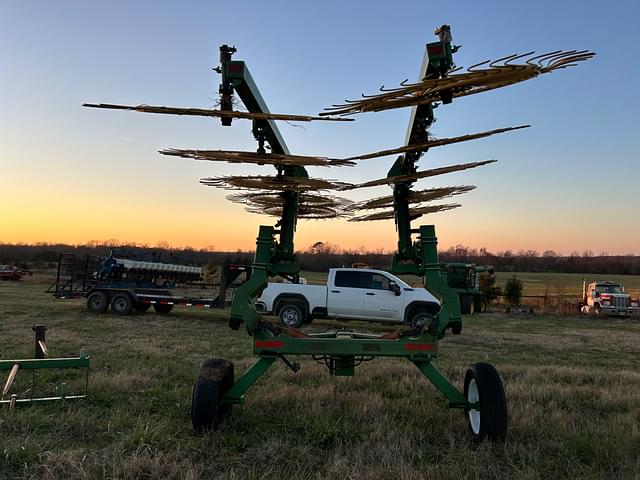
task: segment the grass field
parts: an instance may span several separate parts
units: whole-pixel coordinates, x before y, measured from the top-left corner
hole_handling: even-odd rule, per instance
[[[416,479],[421,478],[460,479],[640,478],[640,321],[535,315],[511,317],[496,312],[467,318],[462,335],[445,337],[438,366],[459,387],[468,364],[479,361],[493,362],[503,377],[509,403],[510,431],[505,444],[473,444],[465,433],[465,421],[460,411],[448,410],[437,392],[407,361],[377,360],[359,367],[354,378],[329,378],[323,366],[302,359],[302,370],[295,375],[280,362],[248,392],[246,405],[236,407],[217,432],[202,436],[192,435],[189,416],[191,386],[202,359],[220,356],[234,361],[237,374],[252,362],[248,335],[228,329],[226,311],[177,309],[166,317],[149,313],[127,317],[89,315],[81,301],[58,301],[43,293],[47,279],[37,275],[20,283],[0,282],[0,358],[31,358],[33,350],[32,324],[48,325],[47,342],[52,356],[76,356],[81,349],[92,355],[89,400],[0,411],[0,479],[162,478],[166,479],[235,478],[262,479]],[[557,277],[545,278],[522,273],[526,291],[528,285],[560,282]],[[628,288],[640,286],[637,277],[623,280]],[[41,393],[51,393],[53,387],[41,378]],[[572,286],[583,277],[572,276],[563,283]],[[328,328],[329,322],[321,323],[310,328]],[[362,329],[385,328],[357,325]]]

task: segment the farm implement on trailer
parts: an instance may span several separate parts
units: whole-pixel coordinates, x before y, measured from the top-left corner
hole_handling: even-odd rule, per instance
[[[460,48],[452,44],[450,28],[445,25],[435,31],[440,40],[428,44],[418,82],[389,89],[332,107],[314,117],[270,113],[245,63],[231,58],[237,49],[224,45],[220,47],[220,66],[215,69],[221,76],[219,110],[103,104],[84,104],[90,107],[130,110],[151,113],[220,117],[223,126],[230,126],[235,119],[248,119],[253,121],[253,135],[258,144],[256,152],[164,149],[162,154],[202,160],[273,165],[277,171],[275,176],[227,176],[201,179],[202,184],[236,190],[228,199],[248,205],[247,211],[278,217],[275,226],[263,225],[259,228],[251,278],[235,291],[229,322],[231,329],[238,330],[243,324],[251,336],[256,362],[236,379],[233,363],[217,358],[204,361],[193,388],[191,416],[194,429],[198,431],[216,427],[231,405],[243,403],[246,391],[279,359],[295,372],[301,367],[288,356],[307,356],[324,363],[332,376],[353,376],[357,365],[377,357],[404,358],[415,365],[447,400],[449,407],[464,410],[472,437],[479,439],[502,440],[507,433],[507,404],[501,379],[494,367],[486,363],[476,363],[467,370],[462,391],[453,386],[433,365],[439,353],[438,343],[447,328],[458,331],[463,327],[458,292],[447,283],[447,275],[438,260],[436,231],[434,225],[422,225],[414,229],[410,223],[423,215],[457,208],[459,204],[434,204],[430,202],[470,191],[476,187],[467,185],[416,190],[412,187],[418,180],[486,165],[496,160],[478,161],[418,171],[416,164],[420,157],[431,148],[490,136],[528,126],[504,128],[451,138],[435,139],[430,134],[436,103],[447,104],[460,97],[517,83],[591,58],[595,54],[585,51],[556,51],[540,55],[530,52],[472,66],[462,73],[453,64],[453,54]],[[298,219],[350,217],[351,222],[394,219],[398,238],[398,249],[393,258],[391,271],[396,274],[410,274],[422,278],[424,286],[440,300],[439,310],[424,309],[422,320],[409,328],[380,335],[342,330],[317,333],[279,326],[256,312],[255,303],[271,277],[297,278],[300,268],[294,249],[294,236]],[[276,124],[278,120],[351,120],[351,115],[404,107],[412,107],[405,145],[396,148],[345,158],[291,155]],[[304,166],[342,167],[388,155],[398,155],[385,178],[354,185],[310,177]],[[359,202],[319,193],[329,191],[345,191],[382,185],[392,186],[392,195]],[[234,94],[239,96],[248,112],[234,112]],[[353,217],[354,211],[378,210]]]

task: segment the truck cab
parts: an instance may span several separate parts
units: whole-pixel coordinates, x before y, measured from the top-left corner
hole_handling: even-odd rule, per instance
[[[639,309],[637,301],[633,301],[631,297],[619,283],[608,281],[591,282],[588,286],[583,281],[583,299],[581,303],[581,312],[587,314],[599,315],[601,314],[613,316],[629,316],[638,311]]]

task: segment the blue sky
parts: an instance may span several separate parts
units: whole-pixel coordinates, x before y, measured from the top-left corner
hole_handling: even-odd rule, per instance
[[[420,183],[421,187],[473,183],[479,189],[460,198],[464,208],[423,218],[423,223],[436,223],[442,247],[461,244],[493,250],[518,249],[640,253],[637,199],[640,180],[638,126],[640,61],[634,53],[640,9],[638,1],[602,2],[338,2],[151,2],[7,1],[0,4],[0,241],[80,241],[111,238],[152,243],[165,240],[177,245],[203,246],[213,244],[222,249],[252,248],[258,223],[272,223],[269,218],[250,214],[224,200],[225,192],[199,185],[198,178],[222,174],[271,173],[268,168],[199,162],[157,155],[159,148],[255,149],[248,121],[238,121],[229,129],[213,120],[82,109],[83,102],[213,107],[220,77],[210,69],[217,64],[219,44],[233,44],[239,49],[235,58],[245,60],[272,111],[280,113],[316,113],[331,104],[417,77],[426,42],[434,41],[434,27],[450,23],[455,44],[462,45],[455,62],[462,67],[517,52],[591,48],[598,57],[578,66],[507,88],[459,100],[439,108],[432,134],[444,137],[527,123],[533,128],[430,151],[421,161],[423,168],[491,158],[499,159],[497,164]],[[292,153],[340,157],[402,145],[409,110],[360,115],[352,124],[280,125]],[[395,248],[394,222],[348,223],[341,220],[299,223],[297,244],[300,249],[320,239],[348,247]],[[311,169],[312,175],[359,182],[384,176],[394,158],[383,158],[348,169]],[[387,187],[356,192],[352,199],[368,198],[388,193]]]

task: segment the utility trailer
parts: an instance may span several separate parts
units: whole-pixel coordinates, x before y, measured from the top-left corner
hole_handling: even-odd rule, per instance
[[[89,255],[79,259],[74,253],[60,253],[55,282],[48,288],[47,292],[60,299],[86,298],[88,311],[98,314],[104,313],[110,308],[115,315],[128,315],[134,312],[144,313],[152,307],[157,313],[167,314],[176,306],[207,308],[224,308],[227,304],[226,298],[228,288],[240,285],[238,278],[243,274],[250,279],[251,265],[223,264],[218,294],[215,298],[207,298],[178,294],[174,291],[183,281],[186,286],[199,286],[203,284],[188,281],[201,279],[202,272],[200,267],[195,267],[157,262],[151,262],[115,257],[113,250],[110,256],[105,258]]]

